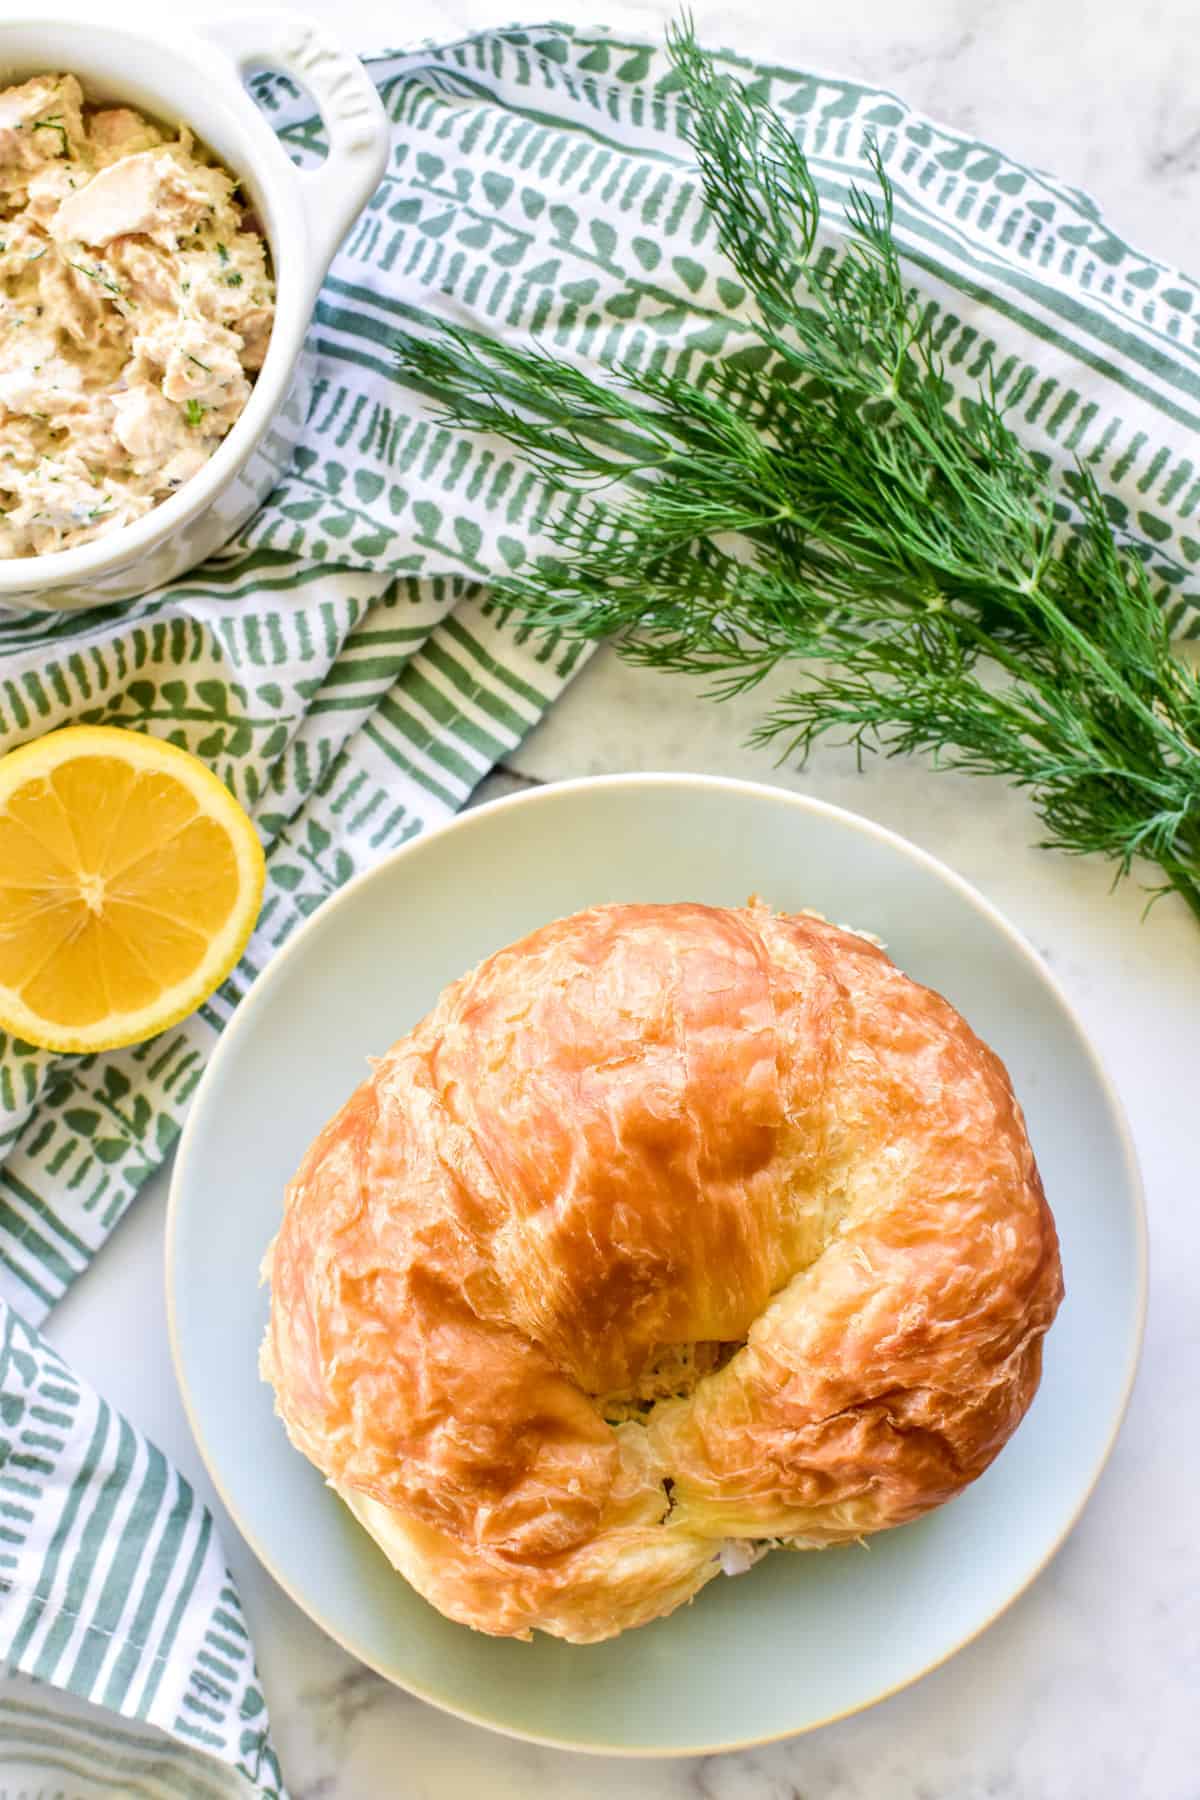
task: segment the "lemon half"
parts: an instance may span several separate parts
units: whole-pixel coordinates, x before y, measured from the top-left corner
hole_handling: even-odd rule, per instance
[[[128,729],[83,726],[51,733],[0,758],[0,1028],[44,1048],[89,1053],[144,1040],[184,1017],[216,988],[238,961],[258,915],[264,883],[264,858],[252,822],[222,782],[199,760],[169,743]]]

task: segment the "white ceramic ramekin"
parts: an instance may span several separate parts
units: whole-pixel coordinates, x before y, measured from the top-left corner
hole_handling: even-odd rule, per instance
[[[169,581],[228,541],[266,497],[285,468],[304,421],[311,374],[304,341],[318,289],[339,244],[380,181],[387,157],[389,124],[364,67],[309,20],[290,12],[249,10],[196,25],[178,25],[165,7],[162,22],[108,23],[97,6],[72,14],[53,10],[17,21],[0,19],[0,86],[46,71],[76,74],[89,98],[126,102],[165,122],[187,124],[241,181],[268,237],[277,283],[277,309],[268,351],[243,414],[204,469],[143,518],[89,544],[37,557],[0,560],[0,608],[73,609],[131,598]],[[308,90],[320,112],[329,142],[329,155],[317,169],[296,169],[243,84],[246,71],[263,67],[284,71]]]

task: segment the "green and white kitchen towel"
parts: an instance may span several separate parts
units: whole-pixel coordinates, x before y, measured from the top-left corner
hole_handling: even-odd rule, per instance
[[[434,312],[483,332],[528,337],[580,361],[753,368],[764,355],[697,196],[671,67],[659,48],[550,26],[499,32],[371,63],[395,130],[389,173],[334,263],[312,325],[320,373],[305,437],[286,479],[237,544],[163,594],[89,614],[0,618],[0,750],[71,720],[102,721],[168,735],[208,760],[254,814],[268,851],[268,899],[241,968],[196,1016],[149,1045],[88,1059],[63,1058],[0,1041],[0,1658],[46,1685],[0,1690],[0,1770],[61,1768],[83,1793],[85,1770],[129,1791],[282,1794],[244,1619],[206,1511],[160,1455],[62,1363],[37,1330],[169,1150],[218,1033],[259,969],[291,931],[349,876],[460,807],[483,774],[516,745],[569,681],[579,653],[525,635],[488,609],[487,579],[536,553],[544,494],[502,445],[448,431],[392,374],[391,336]],[[1021,431],[1053,460],[1090,459],[1122,527],[1140,542],[1177,629],[1200,635],[1191,594],[1200,553],[1200,475],[1189,453],[1200,421],[1200,289],[1120,242],[1085,196],[919,116],[875,89],[725,59],[794,123],[833,219],[874,137],[897,187],[897,228],[932,308],[949,378],[967,389],[989,365]],[[261,77],[258,95],[298,158],[316,153],[320,130],[282,79]],[[215,1759],[181,1776],[159,1729]],[[90,1705],[140,1722],[118,1737]]]

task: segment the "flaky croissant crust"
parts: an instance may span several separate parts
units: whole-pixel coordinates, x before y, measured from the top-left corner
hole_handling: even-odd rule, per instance
[[[427,1018],[391,1049],[311,1147],[287,1192],[283,1225],[265,1260],[272,1304],[261,1364],[291,1439],[323,1472],[417,1590],[450,1617],[490,1633],[596,1641],[671,1611],[725,1566],[742,1566],[771,1541],[813,1548],[905,1523],[950,1498],[987,1467],[1022,1419],[1039,1382],[1042,1341],[1062,1295],[1057,1236],[1005,1068],[942,997],[908,980],[876,945],[814,917],[680,904],[601,906],[545,926],[448,988]]]

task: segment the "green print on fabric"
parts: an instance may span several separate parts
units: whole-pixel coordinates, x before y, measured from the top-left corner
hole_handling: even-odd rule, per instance
[[[249,1780],[263,1800],[284,1800],[279,1765],[269,1737],[250,1641],[236,1590],[222,1564],[210,1516],[181,1476],[118,1414],[78,1380],[45,1341],[0,1301],[0,1651],[7,1665],[138,1721],[149,1722],[227,1762]],[[0,1736],[13,1747],[37,1711],[0,1697]],[[180,1661],[175,1650],[185,1614],[196,1624],[196,1657]],[[61,1752],[85,1726],[55,1713],[53,1746]],[[127,1754],[139,1741],[100,1731],[110,1750]]]

